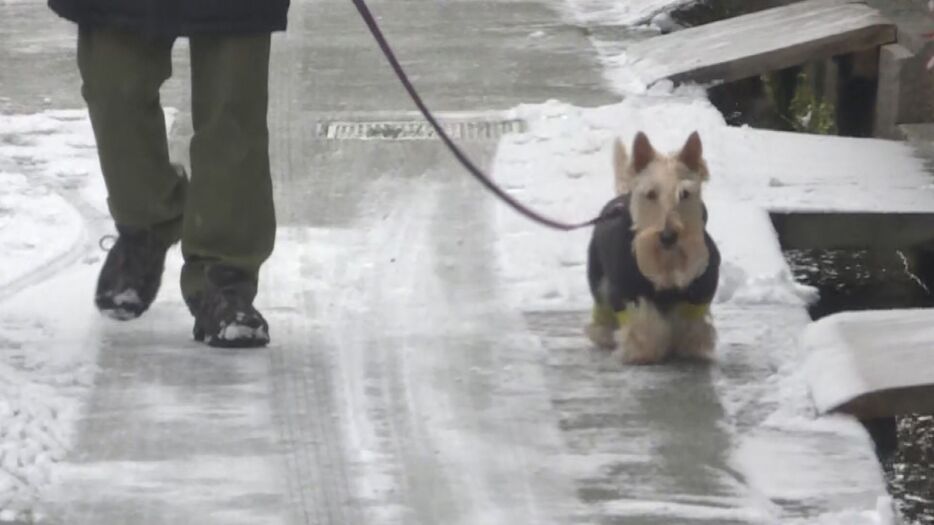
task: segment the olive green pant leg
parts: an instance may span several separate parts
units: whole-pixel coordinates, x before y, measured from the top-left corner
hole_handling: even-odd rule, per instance
[[[182,276],[183,295],[189,300],[198,297],[203,290],[205,268],[211,264],[220,263],[243,271],[256,282],[260,266],[271,254],[274,246],[276,225],[270,169],[267,120],[269,59],[271,34],[240,36],[195,36],[190,39],[192,77],[192,116],[194,133],[190,148],[192,170],[182,234],[182,248],[186,263]]]
[[[176,242],[180,237],[187,182],[170,163],[164,115],[160,102],[159,88],[172,74],[171,57],[173,39],[145,37],[129,33],[81,27],[78,39],[78,65],[82,80],[82,94],[87,104],[97,145],[101,168],[108,192],[108,205],[117,225],[152,229],[167,242]]]

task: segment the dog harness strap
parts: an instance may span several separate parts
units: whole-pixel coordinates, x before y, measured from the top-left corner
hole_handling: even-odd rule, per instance
[[[710,304],[708,303],[696,304],[688,302],[681,302],[676,305],[676,312],[682,317],[688,320],[700,320],[707,316],[710,310]]]

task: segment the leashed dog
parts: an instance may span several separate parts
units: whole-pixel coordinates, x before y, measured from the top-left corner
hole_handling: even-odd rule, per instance
[[[706,231],[707,211],[702,199],[702,183],[709,179],[699,134],[693,132],[679,152],[669,155],[656,152],[646,135],[640,132],[634,139],[631,158],[618,140],[614,144],[615,179],[617,196],[605,206],[602,215],[621,210],[617,216],[595,226],[589,248],[588,279],[594,301],[593,320],[585,332],[598,347],[617,350],[623,361],[632,364],[655,364],[671,356],[706,359],[712,357],[717,336],[708,310],[718,285],[720,256],[715,244]]]

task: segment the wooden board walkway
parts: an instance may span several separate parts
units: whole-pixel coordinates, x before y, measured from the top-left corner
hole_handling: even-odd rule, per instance
[[[926,151],[917,145],[886,140],[813,135],[747,128],[724,127],[702,131],[706,147],[715,153],[717,160],[712,166],[712,184],[727,183],[738,200],[752,203],[769,211],[784,248],[806,249],[883,248],[905,248],[934,242],[934,151]],[[742,166],[742,176],[726,181],[718,178],[720,170]]]
[[[900,310],[850,312],[832,315],[810,325],[805,334],[804,341],[810,352],[806,367],[808,382],[816,407],[822,413],[836,412],[849,414],[865,419],[917,413],[934,415],[934,309],[908,309]]]
[[[642,81],[648,85],[660,80],[707,82],[718,81],[733,81],[823,58],[860,51],[894,42],[896,38],[896,27],[872,8],[861,2],[840,0],[808,0],[801,2],[708,24],[646,40],[627,49],[627,61]]]

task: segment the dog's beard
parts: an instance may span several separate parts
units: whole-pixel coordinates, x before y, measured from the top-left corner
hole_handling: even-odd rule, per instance
[[[666,248],[658,240],[659,230],[651,229],[637,233],[633,242],[633,249],[639,271],[659,290],[686,288],[706,270],[709,262],[709,254],[703,232],[695,233],[683,232],[674,246]]]

